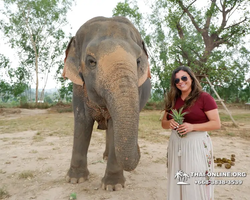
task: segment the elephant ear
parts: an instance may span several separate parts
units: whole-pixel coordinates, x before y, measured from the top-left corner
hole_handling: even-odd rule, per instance
[[[146,47],[144,41],[142,41],[143,49],[147,57],[147,60],[149,56],[148,55]],[[148,62],[148,69],[147,74],[147,78],[150,78],[151,80],[151,75],[150,66]]]
[[[65,78],[69,78],[72,82],[78,85],[83,85],[83,81],[79,75],[80,70],[79,65],[80,67],[79,60],[79,59],[76,52],[76,41],[75,37],[72,37],[69,43],[65,52],[66,56],[65,54],[63,73],[62,76]]]
[[[151,80],[151,75],[150,68],[148,60],[148,55],[146,47],[144,41],[142,41],[142,47],[144,54],[143,52],[142,58],[142,62],[139,72],[139,76],[138,87],[140,87],[149,77]]]

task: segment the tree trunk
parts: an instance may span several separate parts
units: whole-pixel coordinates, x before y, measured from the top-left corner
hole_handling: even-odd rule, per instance
[[[44,94],[47,83],[48,77],[50,71],[48,68],[48,70],[45,81],[44,86],[41,92],[40,99],[42,102],[44,99]]]
[[[38,78],[38,56],[36,55],[35,65],[36,69],[36,105],[38,102],[38,87],[39,83]]]

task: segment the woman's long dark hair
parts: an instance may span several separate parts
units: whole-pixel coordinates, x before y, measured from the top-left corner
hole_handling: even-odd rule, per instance
[[[188,73],[192,80],[191,89],[191,91],[187,98],[185,100],[184,109],[189,107],[192,106],[199,96],[202,91],[202,88],[199,82],[189,67],[184,66],[180,66],[173,71],[171,78],[171,87],[169,93],[168,92],[165,101],[165,109],[168,113],[170,110],[171,109],[173,109],[176,101],[181,95],[181,91],[176,87],[175,80],[175,74],[182,70]]]

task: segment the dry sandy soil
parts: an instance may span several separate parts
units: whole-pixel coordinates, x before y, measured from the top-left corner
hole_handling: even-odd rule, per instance
[[[14,200],[26,200],[30,199],[43,200],[68,200],[72,193],[76,193],[77,199],[82,200],[162,200],[166,199],[167,190],[166,185],[167,180],[166,177],[167,170],[166,165],[166,152],[169,132],[165,130],[161,130],[161,134],[165,135],[166,139],[160,143],[155,143],[140,139],[139,144],[141,148],[141,159],[137,168],[131,172],[125,172],[126,182],[126,186],[123,190],[115,192],[110,192],[102,190],[100,183],[105,171],[106,162],[102,160],[102,156],[104,149],[104,132],[94,132],[92,138],[89,150],[88,159],[88,167],[91,173],[88,181],[80,184],[70,184],[65,182],[65,176],[69,167],[70,163],[72,148],[73,135],[47,134],[47,136],[39,139],[41,126],[39,129],[32,128],[25,131],[18,131],[9,133],[8,129],[15,125],[11,123],[7,126],[2,124],[8,120],[27,118],[28,119],[34,118],[38,116],[45,120],[51,115],[62,118],[66,117],[70,120],[69,127],[73,121],[73,113],[53,114],[49,114],[46,110],[33,110],[19,109],[18,111],[12,112],[5,111],[0,113],[0,190],[3,199]],[[243,185],[217,185],[215,188],[215,200],[250,200],[250,143],[249,138],[244,138],[236,136],[221,136],[218,134],[212,137],[214,149],[214,155],[217,157],[224,157],[229,158],[231,154],[236,154],[236,164],[230,169],[215,167],[215,172],[246,172],[249,176],[238,178],[229,178],[234,180],[239,179],[243,180]],[[6,190],[10,196],[3,197]],[[250,110],[243,110],[250,114]],[[38,126],[41,122],[37,121]],[[159,130],[161,128],[159,121]],[[244,129],[248,132],[250,129]]]

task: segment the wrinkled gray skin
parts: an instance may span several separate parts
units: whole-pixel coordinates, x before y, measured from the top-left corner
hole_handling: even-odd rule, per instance
[[[98,17],[90,20],[80,27],[75,36],[71,40],[68,46],[63,75],[74,82],[73,91],[74,125],[74,139],[73,150],[70,168],[67,175],[67,180],[72,183],[80,183],[87,179],[89,175],[89,171],[87,167],[87,153],[90,142],[94,121],[98,121],[100,129],[106,129],[106,147],[103,158],[107,158],[107,165],[105,173],[102,179],[102,188],[108,190],[119,190],[124,187],[125,179],[123,174],[123,170],[130,171],[136,168],[140,158],[140,153],[138,143],[138,135],[139,113],[146,103],[150,95],[151,85],[148,75],[148,62],[146,49],[139,33],[131,23],[126,18],[120,17],[108,18]],[[86,91],[84,96],[84,87]]]

